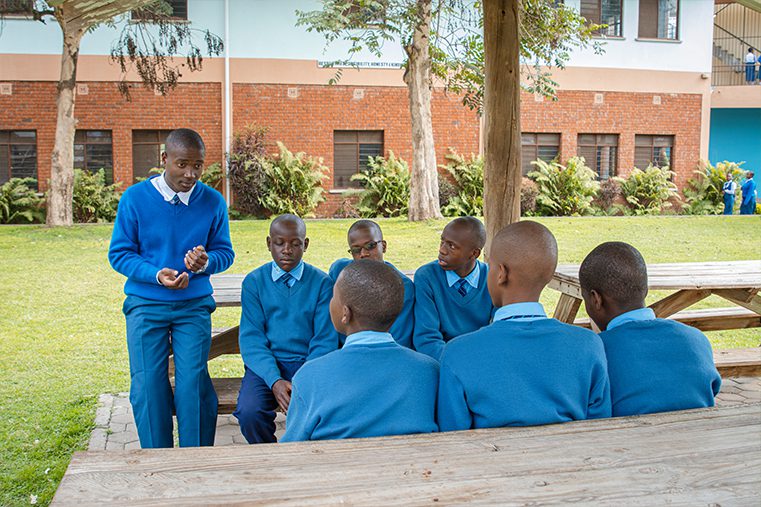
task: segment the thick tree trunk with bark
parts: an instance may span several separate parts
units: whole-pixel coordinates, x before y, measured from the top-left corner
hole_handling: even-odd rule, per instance
[[[487,231],[487,248],[495,234],[502,228],[520,219],[521,154],[520,147],[520,71],[519,52],[520,0],[484,0],[484,47],[485,69],[484,110],[484,187],[484,212]]]
[[[85,30],[81,26],[67,23],[61,11],[55,13],[63,33],[63,46],[60,78],[57,89],[57,117],[55,141],[51,159],[51,173],[47,197],[47,226],[73,225],[73,148],[76,125],[74,114],[77,62],[80,42]]]
[[[439,202],[438,177],[432,125],[431,106],[432,84],[431,67],[432,63],[429,51],[429,38],[431,25],[432,5],[431,0],[418,0],[417,4],[419,23],[414,32],[411,45],[405,48],[408,56],[408,67],[403,78],[408,87],[413,149],[413,156],[411,172],[409,214],[409,221],[418,221],[441,217]]]

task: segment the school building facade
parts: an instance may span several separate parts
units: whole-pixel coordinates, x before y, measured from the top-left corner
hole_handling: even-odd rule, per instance
[[[90,169],[105,167],[109,178],[129,185],[158,164],[161,145],[169,129],[185,126],[198,130],[207,142],[207,163],[222,162],[232,134],[250,123],[269,127],[268,144],[274,152],[276,141],[282,141],[291,150],[322,157],[331,174],[325,182],[329,198],[317,212],[329,217],[339,206],[352,174],[366,167],[367,157],[392,152],[410,161],[411,139],[407,92],[399,65],[404,57],[400,46],[388,44],[381,60],[367,53],[353,56],[361,69],[345,68],[338,85],[327,84],[337,71],[324,63],[346,57],[346,46],[339,43],[326,49],[322,37],[296,25],[296,11],[320,8],[317,1],[171,0],[179,23],[187,20],[222,37],[227,42],[224,56],[205,59],[202,72],[184,73],[179,86],[164,97],[133,83],[130,103],[116,89],[120,74],[107,55],[120,27],[101,27],[84,37],[80,52],[76,105],[75,165]],[[521,119],[524,172],[530,169],[530,160],[584,156],[601,178],[627,174],[632,168],[669,162],[677,174],[676,184],[684,185],[703,158],[730,152],[725,148],[714,149],[713,138],[721,138],[727,122],[714,125],[711,107],[746,109],[761,108],[761,86],[712,85],[712,70],[717,64],[713,14],[722,7],[711,0],[565,0],[591,20],[606,24],[603,55],[589,49],[575,52],[565,70],[554,73],[559,86],[556,101],[523,93]],[[41,24],[19,13],[5,15],[0,39],[0,182],[19,175],[38,178],[40,191],[46,188],[55,133],[55,95],[60,66],[61,35],[56,23]],[[434,136],[439,164],[450,147],[465,155],[482,150],[481,124],[476,114],[462,105],[459,97],[436,87],[432,106]]]

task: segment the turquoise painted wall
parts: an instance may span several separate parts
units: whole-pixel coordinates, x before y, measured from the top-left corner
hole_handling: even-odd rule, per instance
[[[712,163],[720,162],[726,160],[736,162],[746,161],[742,167],[747,170],[754,170],[756,183],[761,187],[761,108],[723,108],[711,110],[709,158]]]

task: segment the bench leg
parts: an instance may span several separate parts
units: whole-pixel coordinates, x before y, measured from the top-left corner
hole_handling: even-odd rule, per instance
[[[680,290],[649,306],[658,318],[665,318],[670,316],[693,305],[697,302],[710,296],[712,292],[710,290],[702,289],[697,290],[689,289]]]
[[[558,320],[565,323],[573,324],[581,304],[582,300],[564,293],[561,295],[555,310],[553,317]]]
[[[761,316],[761,297],[758,293],[758,289],[719,289],[713,291],[713,293],[737,305],[748,309]]]

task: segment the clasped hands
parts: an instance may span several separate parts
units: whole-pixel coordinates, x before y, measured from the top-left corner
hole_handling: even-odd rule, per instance
[[[158,279],[161,284],[166,287],[173,290],[178,290],[187,288],[189,281],[189,276],[188,272],[177,273],[178,271],[165,267],[160,270],[158,274]],[[187,269],[192,272],[197,272],[203,269],[207,264],[209,258],[203,246],[199,245],[188,251],[185,256],[184,263]]]

